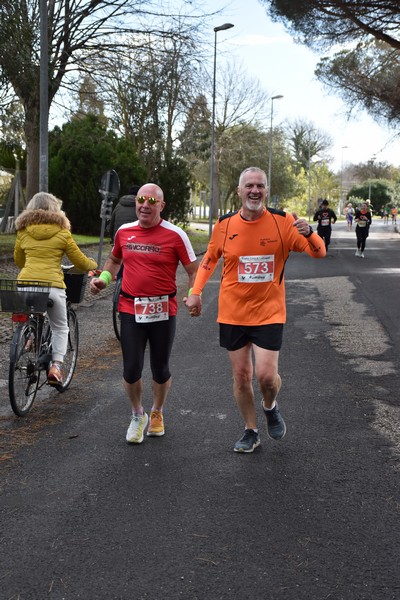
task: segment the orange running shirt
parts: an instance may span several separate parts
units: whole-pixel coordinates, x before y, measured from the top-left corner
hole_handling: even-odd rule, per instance
[[[286,322],[285,290],[283,272],[290,251],[305,252],[315,258],[323,258],[326,253],[323,240],[314,232],[308,239],[298,232],[291,215],[282,211],[267,209],[256,221],[245,221],[238,212],[231,213],[220,218],[214,227],[207,251],[198,269],[192,293],[199,294],[214,271],[220,258],[224,260],[219,296],[217,321],[221,323],[252,326],[282,323]]]

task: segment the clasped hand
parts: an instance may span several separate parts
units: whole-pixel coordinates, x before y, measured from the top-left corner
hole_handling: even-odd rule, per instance
[[[184,303],[188,309],[190,314],[192,317],[196,317],[200,316],[202,307],[201,299],[200,296],[192,294],[188,297],[184,297],[183,300]]]

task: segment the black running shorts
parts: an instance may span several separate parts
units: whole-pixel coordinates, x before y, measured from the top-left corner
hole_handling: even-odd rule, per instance
[[[220,333],[220,346],[225,348],[229,351],[237,350],[245,346],[250,342],[261,348],[274,351],[279,351],[282,345],[283,333],[283,324],[271,324],[256,326],[250,326],[232,325],[219,323]]]

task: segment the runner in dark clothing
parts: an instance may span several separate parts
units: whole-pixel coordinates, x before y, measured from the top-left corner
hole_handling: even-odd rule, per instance
[[[326,251],[328,251],[328,247],[330,242],[332,229],[332,223],[334,223],[338,220],[334,211],[328,207],[330,203],[326,200],[323,200],[319,208],[316,212],[313,219],[314,221],[318,221],[317,230],[318,235],[324,240]]]
[[[369,234],[369,228],[372,222],[372,216],[368,209],[367,203],[362,203],[356,211],[355,219],[356,225],[357,249],[355,254],[356,256],[364,258],[364,251],[366,243],[366,240]]]

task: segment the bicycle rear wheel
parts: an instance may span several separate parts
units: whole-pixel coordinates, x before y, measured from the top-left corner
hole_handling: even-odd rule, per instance
[[[13,335],[10,354],[9,377],[9,397],[11,406],[14,413],[18,416],[25,416],[30,410],[34,402],[39,384],[40,374],[38,369],[37,350],[38,346],[37,329],[36,323],[32,322],[29,322],[18,325]]]
[[[67,311],[69,329],[67,350],[62,367],[62,375],[63,381],[62,385],[55,385],[56,389],[60,392],[64,392],[69,387],[75,370],[78,355],[79,345],[79,330],[77,317],[74,309],[69,305]]]
[[[114,331],[118,341],[120,341],[121,337],[121,322],[120,315],[118,309],[118,304],[120,292],[121,288],[122,278],[117,278],[115,288],[113,295],[112,315],[113,321],[113,325]]]

